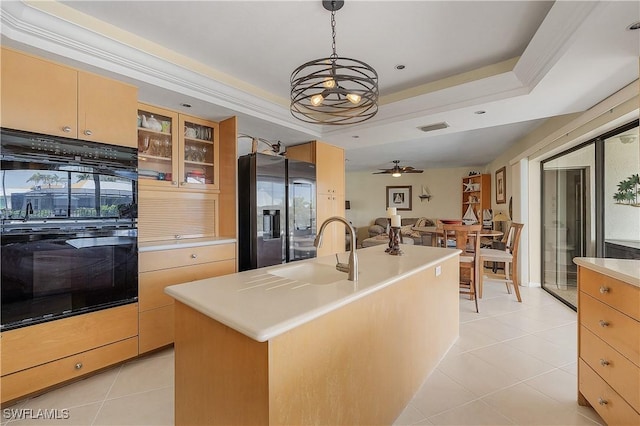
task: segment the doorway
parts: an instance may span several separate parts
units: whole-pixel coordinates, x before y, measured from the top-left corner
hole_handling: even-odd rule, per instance
[[[595,245],[588,243],[595,238],[592,225],[593,211],[595,155],[594,145],[590,144],[545,161],[542,165],[543,209],[542,213],[543,229],[542,241],[543,247],[543,272],[542,287],[575,309],[577,302],[577,267],[572,260],[576,257],[592,256],[596,255],[591,249]]]

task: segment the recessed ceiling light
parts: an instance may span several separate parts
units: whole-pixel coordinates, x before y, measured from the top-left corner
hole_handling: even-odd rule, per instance
[[[352,138],[356,138],[355,139],[359,138],[359,135],[353,135]]]
[[[185,103],[180,103],[180,106],[182,106],[186,108],[191,108],[191,104]]]
[[[636,30],[640,29],[640,21],[633,23],[626,28],[629,30]]]
[[[479,111],[475,111],[474,114],[479,115],[485,114],[487,112],[484,110],[477,110]]]
[[[401,70],[405,69],[405,65],[401,64],[399,64],[395,66],[395,69],[400,70]]]

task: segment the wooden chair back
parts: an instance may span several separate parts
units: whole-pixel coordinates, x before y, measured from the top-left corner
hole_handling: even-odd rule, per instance
[[[482,224],[471,225],[443,224],[443,238],[445,242],[450,239],[455,239],[457,249],[463,250],[460,256],[460,293],[469,295],[474,300],[476,312],[479,312],[476,287],[480,276],[480,232],[482,228]],[[468,280],[463,277],[463,272],[467,272]]]
[[[507,241],[506,250],[511,253],[513,258],[512,263],[513,276],[517,277],[517,269],[518,259],[519,243],[521,234],[524,224],[512,222],[508,231],[510,237]]]
[[[445,236],[445,241],[448,239],[455,239],[456,243],[456,248],[468,253],[476,253],[479,251],[480,243],[480,239],[479,234],[482,228],[481,224],[471,225],[447,224],[443,224],[443,229]]]

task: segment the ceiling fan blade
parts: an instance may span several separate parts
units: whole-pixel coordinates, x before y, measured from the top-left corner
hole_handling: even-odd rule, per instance
[[[413,169],[414,170],[409,170],[402,172],[405,173],[423,173],[423,170],[419,170]]]
[[[393,172],[390,170],[384,170],[386,171],[376,172],[371,173],[373,174],[388,174]]]

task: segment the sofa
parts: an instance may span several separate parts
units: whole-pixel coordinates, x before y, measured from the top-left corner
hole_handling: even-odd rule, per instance
[[[414,226],[435,226],[436,220],[425,218],[409,218],[401,217],[401,234],[403,239],[409,238],[412,239],[414,244],[419,245],[424,245],[431,246],[431,237],[428,235],[424,235],[411,229]],[[368,229],[369,237],[371,238],[386,233],[388,223],[388,219],[385,217],[380,217],[375,219],[373,224]]]

